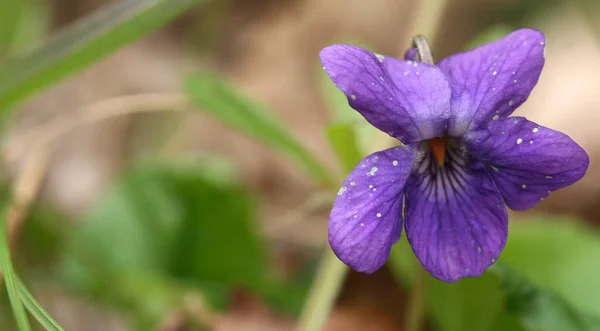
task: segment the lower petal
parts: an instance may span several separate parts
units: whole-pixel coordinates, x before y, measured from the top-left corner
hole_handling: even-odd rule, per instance
[[[504,247],[507,236],[507,212],[501,197],[492,179],[480,164],[460,159],[459,154],[449,153],[450,158],[444,166],[439,166],[430,156],[426,156],[420,168],[410,176],[405,189],[405,227],[408,239],[415,254],[425,268],[435,277],[444,281],[455,281],[463,277],[475,277],[481,275],[485,269],[495,262]]]
[[[374,153],[362,160],[348,176],[339,191],[330,215],[329,230],[329,242],[335,254],[345,263],[359,272],[372,273],[381,267],[387,259],[392,245],[399,239],[402,229],[401,219],[402,205],[402,197],[404,186],[413,165],[415,152],[411,146],[401,146]]]

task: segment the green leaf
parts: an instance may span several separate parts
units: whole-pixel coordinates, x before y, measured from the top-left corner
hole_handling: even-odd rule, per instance
[[[122,2],[116,2],[76,23],[54,38],[45,46],[39,50],[23,58],[7,64],[0,72],[0,108],[5,110],[44,87],[86,67],[122,46],[154,30],[203,0],[126,0]]]
[[[577,310],[588,312],[595,316],[600,317],[600,283],[597,278],[600,273],[600,263],[594,263],[600,255],[600,236],[597,230],[583,225],[575,219],[562,217],[539,216],[532,218],[511,220],[511,225],[507,245],[500,258],[502,262],[515,270],[537,287],[548,289],[563,298]]]
[[[358,163],[362,158],[363,155],[357,145],[356,133],[352,126],[345,124],[333,124],[328,127],[327,130],[329,141],[336,154],[339,161],[342,166],[344,173],[350,172]]]
[[[515,314],[519,317],[524,328],[531,331],[585,331],[600,330],[600,319],[576,310],[561,298],[549,291],[539,289],[535,287],[514,270],[499,262],[495,264],[491,271],[497,274],[502,280],[502,286],[507,294],[506,307],[510,313]]]
[[[241,94],[216,74],[204,73],[192,76],[187,82],[186,89],[193,101],[200,107],[227,124],[243,132],[268,144],[272,147],[284,153],[294,161],[300,165],[313,177],[320,183],[331,186],[335,186],[335,179],[328,170],[318,159],[290,134],[290,130],[285,128],[276,118],[265,109]]]
[[[21,19],[25,0],[2,0],[0,3],[0,59],[4,56],[8,55],[19,27],[19,20]]]
[[[18,328],[19,331],[26,331],[31,330],[26,312],[23,306],[17,285],[16,276],[13,269],[9,248],[8,246],[5,220],[3,218],[0,222],[0,268],[1,268],[8,294]]]
[[[444,331],[512,331],[522,330],[516,320],[503,311],[504,292],[499,288],[500,282],[498,278],[493,275],[487,273],[478,278],[463,279],[455,283],[446,283],[435,279],[428,274],[426,282],[427,286],[425,307],[427,316],[431,319],[437,330]],[[402,240],[393,247],[390,259],[390,266],[395,275],[408,288],[412,282],[412,276],[418,263],[411,250],[406,240]]]
[[[38,322],[48,331],[65,331],[43,308],[35,299],[31,293],[27,289],[18,278],[16,280],[19,293],[22,301],[25,306]]]
[[[157,163],[140,164],[126,173],[121,180],[79,224],[67,244],[61,265],[65,283],[78,290],[111,303],[133,307],[147,312],[146,293],[149,288],[157,288],[157,298],[166,297],[160,293],[169,293],[168,288],[188,288],[201,292],[214,308],[226,305],[230,289],[240,287],[294,310],[300,295],[296,288],[286,286],[271,274],[265,245],[257,234],[255,200],[233,177],[227,163],[202,159],[186,165],[173,166]],[[286,301],[283,291],[294,290],[293,296]],[[140,283],[141,278],[146,285],[136,287],[130,284]],[[157,299],[156,305],[170,307]],[[172,290],[176,293],[185,291]]]

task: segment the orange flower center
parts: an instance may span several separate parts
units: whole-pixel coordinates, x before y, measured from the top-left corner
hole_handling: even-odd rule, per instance
[[[440,166],[443,166],[445,160],[446,150],[446,143],[449,137],[445,136],[443,137],[438,137],[428,140],[430,150]]]

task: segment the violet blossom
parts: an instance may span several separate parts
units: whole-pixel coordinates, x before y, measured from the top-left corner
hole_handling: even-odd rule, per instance
[[[329,227],[329,242],[336,255],[345,263],[360,272],[371,273],[380,268],[388,258],[392,245],[400,239],[403,225],[414,253],[426,270],[440,280],[455,281],[461,278],[478,276],[498,258],[507,241],[508,219],[506,207],[516,210],[529,209],[555,190],[573,184],[585,174],[589,161],[586,152],[568,136],[520,117],[510,117],[513,111],[525,101],[536,84],[544,64],[545,39],[541,32],[531,29],[520,29],[503,38],[472,50],[445,58],[435,65],[415,61],[415,51],[407,52],[408,61],[382,56],[354,46],[337,44],[324,48],[320,54],[323,67],[338,88],[344,92],[352,108],[358,111],[372,125],[400,141],[403,145],[374,153],[363,159],[346,178],[339,192],[331,212]]]

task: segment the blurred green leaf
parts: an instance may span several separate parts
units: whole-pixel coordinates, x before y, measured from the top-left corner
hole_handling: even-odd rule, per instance
[[[271,273],[264,243],[256,232],[256,220],[255,201],[245,189],[236,182],[227,163],[202,159],[189,164],[175,166],[156,163],[142,164],[131,169],[92,211],[83,218],[67,244],[61,267],[65,283],[75,289],[114,304],[136,308],[148,316],[167,309],[177,302],[186,291],[200,292],[212,307],[219,308],[226,304],[231,289],[242,288],[280,304],[284,308],[294,309],[304,290],[283,283]],[[152,302],[145,301],[152,288],[155,296]],[[283,291],[289,291],[290,299],[284,296]]]
[[[425,307],[427,316],[431,319],[437,330],[444,331],[522,331],[516,319],[503,310],[504,292],[499,288],[500,282],[496,276],[487,273],[480,277],[464,279],[455,283],[445,283],[427,275],[427,283]],[[389,263],[394,273],[406,287],[410,287],[415,269],[418,263],[407,241],[403,239],[393,247]]]
[[[82,261],[86,256],[78,256],[78,251],[84,251],[90,258],[99,259],[100,265],[109,268],[114,272],[125,270],[138,270],[166,274],[184,279],[193,279],[201,281],[254,286],[264,280],[266,267],[264,248],[255,234],[253,202],[249,195],[238,185],[233,183],[228,176],[223,174],[222,165],[207,166],[200,164],[196,166],[182,166],[174,167],[158,165],[141,166],[129,171],[93,211],[84,218],[72,239],[67,257],[69,275],[78,283],[96,278]]]
[[[533,331],[591,331],[600,330],[600,319],[594,317],[576,310],[561,298],[549,291],[540,289],[533,286],[513,269],[498,261],[490,270],[502,279],[502,287],[507,294],[506,307],[507,311],[518,316],[526,330]]]
[[[13,268],[8,244],[6,228],[6,221],[2,218],[0,221],[0,266],[14,315],[17,325],[19,331],[27,331],[31,329],[27,315],[22,303],[17,284],[17,280]],[[2,215],[5,215],[4,210]]]
[[[335,124],[328,126],[327,131],[328,138],[331,145],[336,154],[339,161],[342,166],[344,173],[350,172],[358,163],[362,158],[363,155],[357,146],[357,142],[355,130],[352,126],[345,124]]]
[[[591,316],[576,310],[561,298],[548,291],[537,288],[531,285],[525,278],[521,276],[514,270],[499,262],[494,265],[490,270],[502,278],[502,287],[507,294],[506,307],[509,312],[519,316],[524,328],[529,331],[593,331],[600,330],[600,319]]]
[[[19,22],[22,17],[22,14],[25,3],[23,2],[26,0],[2,0],[0,3],[0,58],[8,54],[14,41],[19,26]]]
[[[15,252],[15,264],[20,268],[35,272],[35,269],[46,269],[55,266],[61,248],[71,229],[68,222],[65,222],[65,216],[58,212],[48,204],[37,203],[36,205],[29,208],[26,220],[22,224],[19,239],[16,243]]]
[[[51,14],[50,3],[46,0],[23,0],[19,2],[23,5],[22,16],[16,29],[11,46],[11,57],[18,57],[30,52],[35,49],[41,47],[45,39],[50,26],[50,18]]]
[[[205,73],[192,76],[187,82],[186,90],[196,105],[231,126],[266,143],[284,153],[294,161],[300,165],[321,184],[335,186],[335,181],[329,171],[318,159],[290,134],[290,130],[286,128],[268,111],[241,94],[216,74]]]
[[[600,273],[600,263],[595,263],[600,255],[600,237],[598,231],[583,225],[575,219],[566,217],[539,216],[512,220],[507,245],[500,258],[501,261],[521,274],[535,286],[550,290],[566,300],[568,304],[572,305],[575,309],[588,312],[594,316],[600,317],[600,283],[597,278]]]
[[[22,301],[24,305],[28,310],[41,325],[48,331],[65,331],[43,308],[35,299],[31,293],[27,289],[18,278],[16,280],[19,293]]]
[[[203,0],[126,0],[108,6],[77,22],[51,40],[48,44],[39,50],[23,58],[8,64],[0,70],[0,109],[5,110],[44,87],[73,73],[84,68],[122,46],[154,30]]]
[[[472,49],[490,42],[503,38],[514,30],[514,28],[510,26],[506,25],[495,25],[481,32],[473,39],[469,43],[465,49]]]

